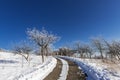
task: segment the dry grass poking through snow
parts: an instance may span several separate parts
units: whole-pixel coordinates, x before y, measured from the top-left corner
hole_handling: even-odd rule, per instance
[[[104,62],[100,59],[90,59],[92,60],[88,59],[84,59],[86,60],[82,60],[93,66],[95,66],[100,68],[105,69],[109,71],[109,75],[110,79],[119,80],[120,78],[120,62],[117,61],[113,62],[109,61],[111,60],[105,60]]]
[[[102,60],[98,59],[93,59],[89,61],[92,63],[96,63],[96,66],[100,66],[105,68],[111,71],[118,72],[119,74],[120,70],[120,62],[116,61],[115,63],[110,61],[111,60],[106,60],[103,62]]]

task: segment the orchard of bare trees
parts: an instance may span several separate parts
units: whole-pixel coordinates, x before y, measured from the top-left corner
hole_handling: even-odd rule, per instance
[[[27,32],[26,30],[29,40],[27,41],[23,41],[14,46],[13,51],[15,51],[13,52],[22,56],[22,68],[23,66],[23,59],[25,59],[30,65],[30,58],[29,60],[30,54],[30,53],[34,53],[37,52],[40,54],[37,54],[42,56],[42,62],[44,62],[44,56],[46,56],[52,54],[51,52],[52,50],[51,49],[51,45],[52,45],[57,41],[59,40],[59,37],[49,32],[43,28],[41,31],[35,28],[31,29],[27,29]],[[33,47],[35,47],[31,44],[33,44],[38,47],[35,48],[39,47],[39,51],[35,51],[38,50],[34,48],[33,50]],[[32,43],[30,43],[31,41]]]
[[[64,47],[59,49],[59,55],[65,55],[65,56],[70,54],[71,53],[72,53],[71,57],[72,56],[77,53],[78,54],[80,55],[76,57],[85,58],[91,58],[89,59],[93,58],[102,59],[103,61],[105,60],[109,60],[114,62],[115,60],[119,60],[120,62],[120,41],[108,41],[103,38],[99,37],[94,37],[96,38],[92,38],[89,43],[83,43],[79,41],[73,43],[73,45],[69,45],[73,47],[71,48],[64,48]],[[69,52],[67,51],[68,49],[69,51]]]
[[[103,60],[107,59],[114,62],[116,60],[120,60],[120,41],[108,41],[103,38],[99,37],[94,37],[96,38],[92,38],[89,43],[83,43],[79,41],[72,43],[74,44],[69,46],[71,47],[62,47],[57,50],[59,51],[54,51],[57,55],[72,56],[77,53],[77,55],[78,53],[80,58],[95,58],[99,59],[98,58]],[[30,62],[29,57],[31,52],[36,51],[33,48],[33,46],[29,45],[29,41],[32,41],[32,43],[39,47],[39,51],[37,51],[42,57],[42,62],[44,62],[44,56],[47,56],[51,54],[54,54],[51,49],[51,46],[49,45],[52,45],[61,38],[49,32],[43,28],[42,30],[39,30],[35,28],[31,29],[27,29],[27,32],[26,30],[29,40],[28,42],[24,42],[15,46],[14,48],[14,52],[21,55],[30,65]]]

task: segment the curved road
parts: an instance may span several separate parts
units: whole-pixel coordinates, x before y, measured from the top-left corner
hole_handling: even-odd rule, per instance
[[[58,57],[57,62],[57,64],[53,71],[43,80],[63,80],[64,77],[64,80],[86,80],[86,78],[83,72],[81,71],[83,70],[78,69],[78,67],[75,63],[68,60],[60,59]],[[68,73],[67,71],[66,73],[67,69],[68,67]],[[66,71],[65,70],[66,68]],[[68,79],[65,79],[66,78]]]

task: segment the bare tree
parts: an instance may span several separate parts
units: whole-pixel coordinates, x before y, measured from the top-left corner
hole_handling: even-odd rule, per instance
[[[108,55],[109,55],[111,59],[112,62],[114,50],[112,44],[107,41],[104,39],[103,39],[107,47],[107,51],[108,50],[106,54],[106,60]]]
[[[99,38],[93,38],[92,41],[92,43],[94,46],[100,53],[102,60],[104,58],[103,54],[105,49],[105,45],[103,39]]]
[[[59,48],[59,54],[62,56],[70,56],[71,54],[71,50],[70,49],[66,47],[61,47],[63,48]]]
[[[77,51],[80,55],[81,58],[83,58],[87,57],[88,53],[87,47],[89,47],[85,44],[81,43],[78,41],[79,42],[75,42],[75,46]]]
[[[91,46],[89,45],[88,44],[87,51],[89,55],[90,60],[91,59],[93,54],[94,54],[94,52]]]
[[[93,54],[93,50],[92,47],[88,44],[82,44],[81,49],[83,53],[84,57],[90,58],[90,60]]]
[[[115,54],[116,56],[114,57],[117,57],[118,60],[120,60],[120,42],[118,41],[114,41],[113,44],[114,48],[116,53]]]
[[[15,46],[14,49],[13,49],[16,54],[20,54],[22,57],[22,68],[23,66],[23,56],[25,59],[29,64],[30,66],[30,59],[29,58],[31,50],[32,52],[32,47],[26,42],[25,41],[21,43],[20,44]]]
[[[115,60],[117,58],[119,61],[120,59],[120,42],[118,41],[112,41],[111,43],[105,40],[104,41],[106,44],[108,48],[108,53],[110,56],[112,62],[114,58]]]
[[[44,60],[45,50],[47,53],[47,49],[49,45],[54,43],[55,42],[59,39],[59,37],[49,32],[44,29],[43,29],[40,31],[34,28],[35,29],[29,29],[28,28],[27,33],[30,39],[34,41],[36,43],[38,43],[36,44],[40,47],[42,58],[42,62],[44,62]]]

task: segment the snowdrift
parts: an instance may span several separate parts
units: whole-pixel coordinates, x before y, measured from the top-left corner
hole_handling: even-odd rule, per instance
[[[55,58],[51,57],[48,59],[47,60],[47,61],[43,63],[43,64],[38,66],[26,71],[27,72],[22,73],[19,75],[14,77],[14,76],[11,77],[7,80],[43,80],[51,71],[52,73],[52,71],[55,67],[57,63],[57,60]]]

